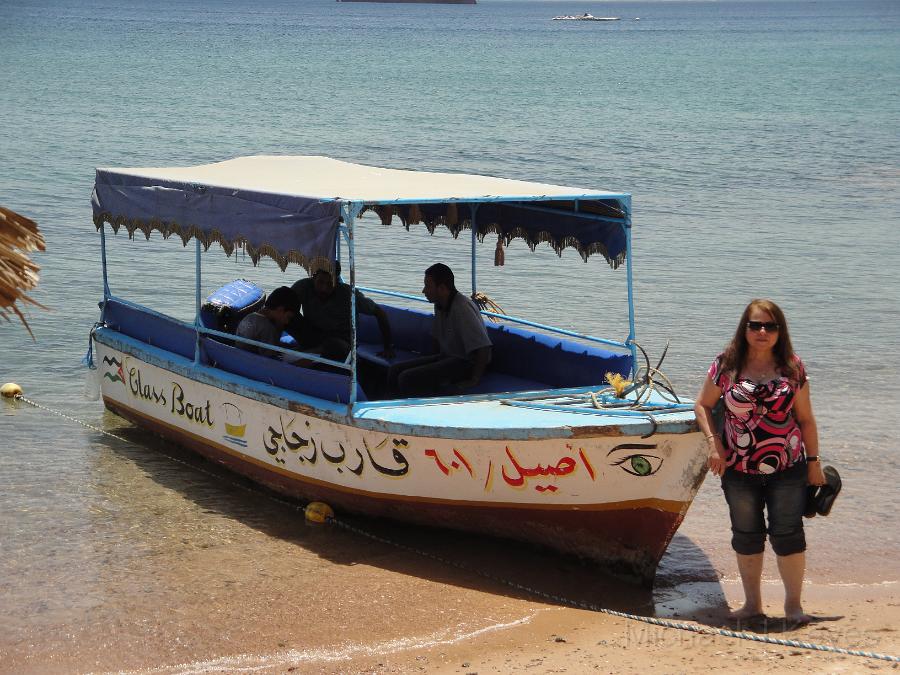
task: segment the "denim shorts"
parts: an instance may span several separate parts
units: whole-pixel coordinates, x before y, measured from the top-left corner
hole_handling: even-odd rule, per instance
[[[747,474],[728,468],[722,478],[722,486],[729,508],[732,531],[732,547],[739,554],[752,555],[764,552],[767,533],[776,555],[785,556],[805,551],[806,547],[803,520],[807,491],[807,466],[805,462],[800,462],[786,470],[767,475]],[[768,528],[764,516],[764,509],[768,517]]]

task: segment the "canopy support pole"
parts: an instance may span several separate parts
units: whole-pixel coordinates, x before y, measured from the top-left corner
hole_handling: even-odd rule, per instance
[[[335,253],[335,261],[340,262],[341,258],[341,241],[342,239],[349,248],[349,234],[347,226],[343,224],[340,224],[338,230],[338,234],[336,238]],[[335,275],[335,281],[342,280],[337,277],[340,275]]]
[[[194,360],[195,364],[200,364],[201,340],[202,333],[199,329],[201,325],[201,258],[202,246],[199,238],[197,238],[195,249],[195,318],[194,322],[196,334],[195,343],[195,355]]]
[[[625,215],[622,225],[626,241],[626,259],[627,291],[629,315],[629,335],[626,341],[630,348],[632,356],[632,377],[637,373],[637,348],[635,344],[635,315],[633,291],[633,278],[631,210],[631,199],[629,195],[622,200],[625,213]]]
[[[103,322],[106,310],[106,304],[111,295],[108,278],[108,269],[105,230],[105,223],[101,223],[100,227],[101,247],[102,278],[103,284],[103,305],[100,319]]]
[[[473,298],[477,290],[476,277],[476,256],[477,230],[476,215],[478,208],[478,204],[473,202],[470,206],[471,238],[471,291]]]
[[[337,235],[335,238],[335,242],[334,259],[339,262],[341,258],[341,238],[344,233],[343,228],[339,227]],[[339,281],[337,273],[333,275],[335,283]]]
[[[358,366],[357,345],[356,280],[355,265],[355,220],[362,210],[363,206],[362,202],[341,202],[341,212],[347,231],[348,254],[351,295],[351,343],[350,358],[351,362],[350,379],[350,389],[348,401],[348,415],[352,416],[353,408],[356,404],[357,398]]]

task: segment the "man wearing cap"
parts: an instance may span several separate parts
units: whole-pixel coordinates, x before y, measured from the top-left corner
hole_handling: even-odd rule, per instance
[[[302,351],[318,354],[325,358],[336,361],[344,361],[350,350],[352,335],[351,306],[351,287],[339,279],[341,264],[335,260],[333,275],[330,267],[322,265],[311,269],[311,276],[296,282],[291,288],[298,298],[303,316],[297,316],[287,330],[294,337]],[[384,349],[378,355],[387,358],[393,358],[392,336],[388,316],[376,303],[356,290],[356,306],[357,314],[375,315],[382,338]]]

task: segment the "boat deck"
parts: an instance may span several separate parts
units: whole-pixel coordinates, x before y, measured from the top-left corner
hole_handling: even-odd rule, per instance
[[[580,405],[554,405],[558,392],[540,397],[536,394],[530,397],[523,393],[505,400],[495,395],[479,400],[461,401],[455,398],[383,401],[358,404],[353,417],[362,422],[408,427],[418,433],[453,428],[458,438],[487,438],[498,437],[523,439],[555,436],[586,436],[645,435],[655,431],[661,433],[685,433],[696,429],[693,412],[691,408],[674,411],[649,412],[651,416],[633,411],[624,411],[618,414],[593,408],[589,399]],[[670,403],[654,392],[649,401],[651,405],[664,405]]]

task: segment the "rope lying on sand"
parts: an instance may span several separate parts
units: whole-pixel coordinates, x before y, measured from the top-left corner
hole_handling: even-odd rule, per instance
[[[892,662],[900,662],[900,657],[891,655],[859,650],[852,650],[834,646],[803,641],[782,639],[759,634],[718,628],[639,615],[603,608],[595,604],[567,598],[533,588],[492,575],[475,568],[388,539],[371,533],[333,518],[332,524],[365,537],[421,556],[538,597],[571,607],[665,627],[678,629],[706,635],[718,635],[777,645],[877,659]]]
[[[366,538],[440,563],[500,584],[558,604],[658,626],[682,630],[705,635],[717,635],[756,642],[873,659],[900,664],[900,657],[881,653],[850,649],[824,644],[784,639],[743,631],[737,631],[666,619],[637,615],[601,607],[592,603],[567,598],[490,574],[476,568],[379,536],[332,516],[326,518],[326,522],[344,530]],[[78,424],[83,427],[134,446],[130,440],[27,398],[21,394],[16,394],[14,399]],[[249,487],[236,481],[229,481],[232,485],[252,494],[263,495],[276,502],[300,512],[306,512],[306,505],[299,505],[281,498],[271,493]],[[212,477],[219,481],[223,480],[222,476],[167,454],[169,459]]]

